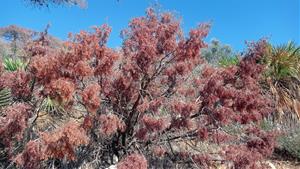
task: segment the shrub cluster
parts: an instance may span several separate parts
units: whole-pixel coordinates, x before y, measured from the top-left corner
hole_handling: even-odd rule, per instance
[[[26,50],[30,60],[25,69],[9,72],[2,70],[0,78],[0,88],[11,88],[14,103],[2,109],[0,120],[0,140],[7,154],[5,165],[15,165],[21,168],[42,168],[49,165],[78,167],[83,163],[93,163],[98,167],[107,167],[115,162],[114,157],[118,158],[117,168],[147,168],[156,165],[148,162],[161,158],[169,159],[173,164],[181,163],[192,166],[205,167],[224,164],[240,168],[264,168],[263,160],[271,154],[275,145],[273,131],[261,131],[257,126],[263,118],[273,111],[273,103],[267,94],[263,93],[259,84],[264,67],[260,62],[268,43],[264,40],[251,44],[239,63],[220,68],[209,66],[201,56],[201,49],[208,47],[203,40],[209,32],[210,24],[201,24],[184,36],[179,20],[169,13],[157,13],[152,9],[148,9],[145,16],[132,19],[128,28],[122,31],[123,44],[121,50],[114,50],[106,45],[111,29],[108,25],[96,26],[92,32],[83,31],[75,35],[70,35],[70,39],[59,49],[50,46],[45,32],[37,39],[28,43]],[[46,98],[58,104],[63,110],[48,111],[49,116],[72,117],[80,112],[82,117],[47,130],[41,130],[35,125],[42,113],[41,105]],[[225,126],[238,123],[241,127],[238,133],[227,132]],[[200,74],[191,77],[191,72],[199,65],[204,66]],[[204,150],[198,145],[205,143],[209,146]]]

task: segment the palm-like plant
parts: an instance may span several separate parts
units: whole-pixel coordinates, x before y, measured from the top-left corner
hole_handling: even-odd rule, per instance
[[[4,57],[3,62],[4,69],[8,71],[14,71],[22,69],[24,70],[26,66],[26,63],[20,59],[18,58],[12,59],[14,58],[8,57]]]
[[[281,121],[283,116],[288,116],[288,120],[290,120],[290,115],[295,116],[300,120],[300,49],[293,41],[288,43],[277,47],[273,47],[270,45],[269,49],[266,54],[264,61],[267,67],[265,74],[270,90],[274,97],[276,101],[276,105],[278,114],[277,113],[278,117]]]
[[[62,122],[62,119],[64,119],[65,111],[55,100],[50,98],[51,97],[45,97],[47,98],[43,99],[40,105],[37,120],[36,118],[36,122],[38,130],[44,130],[48,128],[55,127],[60,123]]]
[[[71,107],[73,108],[66,109],[58,102],[56,100],[49,97],[46,97],[41,103],[39,109],[38,116],[36,120],[37,129],[42,131],[51,128],[55,128],[62,125],[62,124],[71,119],[75,121],[79,121],[83,120],[83,116],[82,112],[85,111],[78,105]]]
[[[10,104],[12,101],[11,91],[9,89],[3,88],[5,89],[0,90],[0,108],[1,108]]]
[[[272,76],[273,79],[277,81],[283,80],[289,78],[296,78],[296,80],[299,80],[300,74],[300,47],[297,47],[295,43],[293,42],[289,42],[288,44],[279,46],[277,47],[271,47],[271,51],[269,55],[267,55],[266,59],[268,67],[268,76]]]

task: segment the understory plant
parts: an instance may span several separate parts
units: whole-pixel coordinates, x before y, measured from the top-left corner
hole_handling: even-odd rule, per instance
[[[114,164],[119,168],[155,168],[155,161],[165,158],[171,168],[179,164],[184,167],[205,168],[226,164],[235,168],[265,168],[263,160],[272,154],[274,146],[274,131],[262,131],[258,126],[263,118],[273,111],[273,102],[267,94],[263,93],[259,84],[265,66],[259,62],[268,44],[264,40],[250,44],[239,64],[219,68],[208,65],[201,56],[201,49],[208,47],[203,40],[209,32],[210,24],[201,24],[189,32],[188,36],[184,36],[179,20],[170,13],[157,13],[152,9],[148,9],[145,16],[132,19],[127,29],[122,31],[123,44],[121,50],[114,50],[106,45],[111,29],[108,25],[96,26],[92,32],[82,31],[78,34],[71,36],[61,49],[51,48],[45,32],[40,34],[40,38],[28,43],[26,50],[30,60],[26,69],[12,72],[1,70],[0,86],[11,90],[13,103],[1,108],[0,127],[0,141],[6,156],[2,160],[2,167],[37,168],[75,168],[88,163],[95,168],[103,168]],[[37,127],[37,122],[46,115],[50,118],[64,121],[46,129]],[[226,131],[224,127],[232,124],[239,124],[239,132]],[[203,68],[198,76],[190,76],[193,69],[202,64]],[[209,145],[205,149],[200,145]]]
[[[278,142],[279,146],[278,147],[280,151],[284,153],[283,155],[288,155],[289,157],[297,159],[299,162],[300,158],[300,147],[299,149],[300,141],[300,133],[299,128],[285,134],[278,138]]]

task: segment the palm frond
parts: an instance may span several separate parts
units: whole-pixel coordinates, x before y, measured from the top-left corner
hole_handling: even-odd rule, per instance
[[[6,106],[10,104],[12,102],[12,98],[11,91],[9,89],[3,88],[5,89],[0,90],[0,106],[1,108]]]
[[[18,58],[14,59],[10,57],[4,57],[3,64],[5,70],[9,71],[24,70],[26,66],[26,63],[22,61],[22,60]]]
[[[268,68],[267,75],[276,80],[281,80],[279,79],[294,77],[299,79],[300,69],[300,47],[297,47],[294,42],[289,42],[288,44],[277,46],[279,47],[272,47],[271,52],[270,54],[266,56],[266,59]]]
[[[36,121],[37,129],[41,131],[47,130],[50,129],[50,130],[58,127],[65,123],[67,121],[71,120],[78,121],[82,121],[83,119],[83,113],[84,113],[78,106],[74,106],[71,108],[66,109],[65,107],[55,100],[49,97],[48,97],[43,100],[39,109],[38,116]]]
[[[282,121],[282,116],[288,117],[287,121],[296,121],[293,119],[300,119],[299,109],[300,97],[300,48],[293,42],[289,42],[289,43],[275,47],[270,46],[270,49],[266,55],[264,59],[264,63],[266,64],[266,71],[265,73],[269,88],[271,93],[274,97],[276,103],[277,115],[277,120]]]

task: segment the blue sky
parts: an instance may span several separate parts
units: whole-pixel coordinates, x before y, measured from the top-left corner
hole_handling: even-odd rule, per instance
[[[23,0],[2,0],[0,8],[0,27],[12,24],[40,31],[49,23],[51,23],[50,34],[65,40],[69,32],[77,33],[81,30],[87,30],[92,26],[107,23],[112,27],[113,31],[109,40],[109,46],[114,47],[120,46],[122,41],[119,36],[121,30],[126,28],[129,20],[135,17],[144,15],[145,9],[154,3],[158,2],[163,10],[175,12],[178,16],[182,17],[182,26],[185,32],[194,27],[199,23],[210,21],[212,22],[212,29],[206,41],[208,42],[211,38],[217,38],[223,43],[231,45],[235,50],[242,50],[245,46],[244,44],[245,40],[257,40],[263,37],[269,37],[271,42],[275,44],[281,44],[293,39],[299,44],[300,34],[299,36],[300,28],[300,0],[118,0],[88,0],[88,6],[85,10],[78,7],[50,7],[50,9],[39,9],[31,7],[25,4]]]

